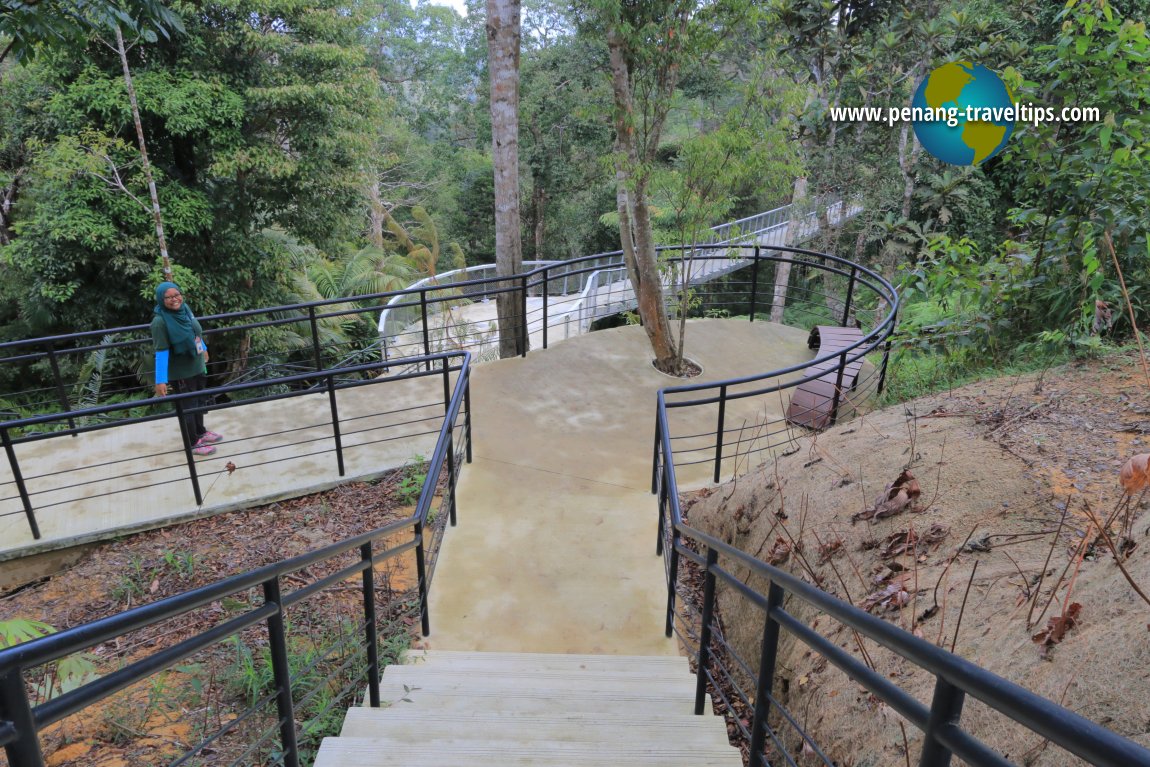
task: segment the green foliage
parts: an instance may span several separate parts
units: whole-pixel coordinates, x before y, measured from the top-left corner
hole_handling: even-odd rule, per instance
[[[38,669],[33,682],[34,691],[37,700],[43,701],[70,691],[96,678],[95,667],[96,655],[89,653],[75,653]],[[46,623],[31,619],[14,618],[0,622],[0,650],[56,633],[56,628]]]
[[[396,491],[401,504],[410,505],[417,502],[427,477],[428,463],[422,455],[415,455],[412,460],[401,469],[400,477],[396,487]]]
[[[35,57],[38,45],[82,49],[92,34],[106,34],[118,27],[131,35],[137,35],[153,43],[161,36],[167,37],[172,33],[183,33],[184,27],[179,15],[159,0],[121,0],[114,2],[103,0],[59,0],[45,3],[34,0],[1,0],[0,5],[0,40],[8,39],[0,56],[0,63],[9,55],[23,62]]]

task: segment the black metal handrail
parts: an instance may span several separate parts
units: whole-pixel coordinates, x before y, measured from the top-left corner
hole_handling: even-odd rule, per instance
[[[0,437],[13,478],[0,486],[13,484],[16,494],[3,500],[19,499],[34,539],[41,539],[41,534],[29,481],[14,449],[20,444],[71,436],[139,423],[175,419],[183,432],[186,416],[315,394],[313,388],[298,388],[234,401],[214,402],[214,398],[294,384],[319,383],[328,395],[330,422],[308,425],[330,427],[338,475],[345,476],[344,441],[336,392],[363,386],[385,386],[395,382],[440,375],[443,380],[443,407],[447,408],[450,376],[462,373],[465,351],[418,357],[418,369],[395,376],[345,380],[348,376],[380,372],[388,363],[380,362],[296,374],[273,379],[232,384],[140,401],[120,403],[0,422]],[[200,481],[205,477],[229,471],[224,466],[206,474],[198,465],[192,452],[192,441],[186,433],[181,441],[182,461],[196,506],[205,503]],[[170,402],[173,410],[111,421],[93,419],[109,414],[132,410],[145,406],[158,407]],[[87,482],[70,485],[53,484],[48,492],[57,492],[74,487],[82,488],[77,498],[55,502],[51,506],[98,497],[83,486],[107,481],[107,476]],[[68,427],[45,432],[29,431],[34,428],[67,421]],[[129,483],[114,492],[126,492],[152,486]],[[151,469],[118,475],[123,478],[147,474]],[[305,457],[297,453],[281,461]],[[242,454],[236,453],[229,456],[234,459]]]
[[[11,767],[44,767],[39,733],[50,725],[140,681],[172,667],[189,656],[264,622],[275,688],[270,698],[276,701],[281,758],[277,763],[297,767],[299,763],[292,670],[289,666],[285,610],[331,586],[361,575],[364,641],[367,670],[368,704],[380,707],[380,673],[374,577],[375,566],[408,551],[415,550],[422,633],[429,634],[428,593],[434,568],[427,565],[425,538],[431,519],[432,502],[445,467],[447,485],[440,504],[448,504],[450,526],[456,525],[455,487],[460,467],[457,462],[455,435],[461,412],[468,414],[461,435],[464,461],[471,462],[469,401],[470,354],[439,355],[460,359],[454,386],[445,381],[445,411],[418,503],[412,516],[317,550],[67,630],[0,651],[0,739]],[[202,607],[244,593],[253,588],[263,588],[263,603],[177,644],[161,650],[52,699],[32,705],[25,678],[27,672],[130,633],[182,616]],[[284,577],[358,551],[359,560],[291,592],[283,592]],[[372,548],[399,531],[411,529],[412,538],[380,552]],[[226,725],[186,754],[185,758],[212,743],[231,728]]]
[[[796,731],[804,745],[830,767],[832,762],[775,695],[773,687],[781,631],[790,633],[893,708],[923,733],[920,767],[947,767],[953,753],[974,767],[1007,767],[1013,764],[960,726],[964,699],[969,696],[1090,763],[1110,767],[1150,766],[1150,750],[825,592],[789,574],[684,523],[680,506],[675,451],[669,417],[670,410],[719,404],[714,480],[718,482],[718,463],[722,458],[724,404],[731,399],[775,392],[818,377],[818,373],[787,383],[731,394],[731,387],[754,384],[789,373],[800,373],[814,363],[838,360],[840,373],[846,365],[881,347],[886,355],[899,301],[885,279],[851,263],[852,284],[856,269],[891,292],[884,296],[889,308],[887,316],[851,348],[782,370],[722,382],[665,388],[658,393],[652,483],[652,492],[658,495],[659,516],[657,553],[664,556],[667,581],[666,636],[680,635],[689,645],[695,641],[698,677],[695,713],[703,713],[708,681],[717,695],[727,700],[719,681],[733,682],[735,674],[726,668],[716,670],[714,646],[732,654],[715,622],[717,584],[723,583],[729,591],[765,614],[757,669],[743,658],[734,658],[742,674],[754,680],[755,691],[735,690],[743,702],[755,710],[749,726],[736,722],[750,743],[750,767],[768,767],[766,748],[769,741],[788,764],[795,765],[796,759],[767,720],[773,714]],[[802,601],[835,621],[876,642],[936,677],[933,701],[929,708],[796,617],[784,604],[787,597]],[[698,607],[698,625],[676,607],[682,558],[704,570],[702,605]],[[731,572],[732,563],[770,583],[765,594]],[[700,394],[704,396],[668,403],[667,396]],[[846,265],[842,259],[823,255],[827,260]]]

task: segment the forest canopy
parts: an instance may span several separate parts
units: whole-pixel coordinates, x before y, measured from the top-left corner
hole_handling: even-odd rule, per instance
[[[493,186],[483,3],[471,0],[465,17],[446,7],[403,0],[187,0],[110,4],[96,19],[52,18],[48,8],[12,0],[0,8],[0,271],[0,338],[7,340],[143,322],[159,271],[157,244],[113,27],[123,32],[176,275],[202,314],[284,304],[334,292],[355,294],[461,265],[494,262]],[[814,247],[872,266],[899,284],[908,301],[900,323],[910,333],[928,330],[982,356],[1037,342],[1075,348],[1097,343],[1096,301],[1123,308],[1118,268],[1122,269],[1136,319],[1150,321],[1150,245],[1147,234],[1150,75],[1149,2],[1002,0],[944,1],[706,0],[695,5],[661,0],[644,4],[629,30],[632,61],[658,62],[673,46],[665,30],[687,29],[691,39],[677,42],[674,89],[636,93],[666,119],[642,166],[656,241],[681,243],[699,223],[713,225],[788,202],[796,178],[805,176],[810,199],[850,196],[864,206],[861,215],[824,233]],[[531,0],[523,5],[520,105],[521,233],[524,259],[565,259],[618,248],[614,119],[606,19],[613,2]],[[1004,150],[978,167],[948,166],[922,149],[909,126],[830,120],[832,107],[905,106],[927,72],[951,61],[974,61],[998,72],[1018,101],[1045,107],[1097,107],[1098,121],[1019,123]],[[1129,334],[1129,315],[1116,309],[1108,333]],[[674,28],[658,19],[683,12],[692,23]],[[690,197],[701,177],[709,182],[706,202]]]

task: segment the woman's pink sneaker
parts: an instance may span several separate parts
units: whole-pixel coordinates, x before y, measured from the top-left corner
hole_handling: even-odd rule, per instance
[[[223,435],[210,431],[205,431],[200,437],[197,444],[214,444],[223,440]]]
[[[205,443],[204,439],[202,438],[193,446],[192,450],[193,454],[200,456],[205,456],[214,454],[217,450],[213,445]]]

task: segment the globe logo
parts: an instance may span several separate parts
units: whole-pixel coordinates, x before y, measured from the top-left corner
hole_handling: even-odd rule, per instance
[[[981,65],[961,61],[944,64],[930,72],[918,86],[912,100],[913,128],[919,141],[930,154],[947,163],[964,166],[979,165],[997,154],[1005,145],[1014,130],[1016,114],[1012,96],[1000,77],[993,71]]]

